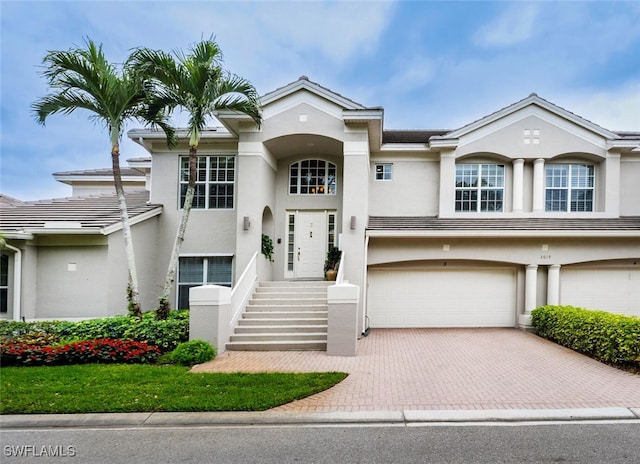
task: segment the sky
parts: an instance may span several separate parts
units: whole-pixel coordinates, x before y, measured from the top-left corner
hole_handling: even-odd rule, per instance
[[[258,1],[58,1],[0,0],[0,193],[26,201],[71,196],[71,187],[53,180],[52,172],[110,167],[110,145],[106,129],[92,122],[86,112],[49,116],[44,127],[36,123],[30,109],[33,102],[50,92],[41,73],[42,58],[49,50],[66,50],[84,45],[85,37],[101,44],[109,61],[121,64],[135,46],[166,50],[186,50],[197,41],[214,36],[224,55],[224,67],[251,82],[262,96],[303,76],[367,107],[384,107],[384,129],[455,129],[529,96],[532,92],[605,128],[616,131],[640,131],[640,1],[489,2],[437,1],[310,1],[282,2]],[[121,161],[149,154],[124,135],[121,147]],[[184,114],[174,120],[179,126]],[[127,129],[141,126],[134,122]]]

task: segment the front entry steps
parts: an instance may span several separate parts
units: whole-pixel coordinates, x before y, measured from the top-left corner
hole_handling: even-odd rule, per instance
[[[327,302],[327,287],[334,283],[325,281],[286,281],[284,282],[261,282],[254,293],[226,346],[227,350],[236,351],[279,351],[302,350],[326,350],[327,340],[328,307]]]

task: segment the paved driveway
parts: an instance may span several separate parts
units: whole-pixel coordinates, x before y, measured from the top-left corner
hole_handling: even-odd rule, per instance
[[[274,410],[307,412],[395,410],[548,409],[620,407],[640,408],[640,377],[608,366],[526,332],[515,329],[373,329],[369,336],[359,340],[357,357],[330,357],[324,352],[226,352],[211,362],[193,368],[201,372],[260,372],[269,371],[286,372],[341,371],[350,373],[348,378],[329,390],[279,407]]]

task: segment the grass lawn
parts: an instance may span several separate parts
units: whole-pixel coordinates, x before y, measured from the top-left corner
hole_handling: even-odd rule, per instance
[[[338,372],[322,373],[230,373],[190,373],[188,367],[148,365],[88,364],[84,365],[28,367],[4,367],[0,369],[0,414],[135,412],[171,411],[176,412],[215,411],[263,411],[326,390],[346,378],[347,374]]]

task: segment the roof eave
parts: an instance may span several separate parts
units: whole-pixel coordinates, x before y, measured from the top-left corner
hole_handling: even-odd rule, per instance
[[[519,237],[523,238],[560,237],[574,237],[578,238],[583,237],[640,237],[640,230],[533,230],[476,230],[366,230],[366,236],[372,237],[389,238],[433,238],[437,237],[454,238],[471,238],[475,237],[494,238],[498,238]]]

